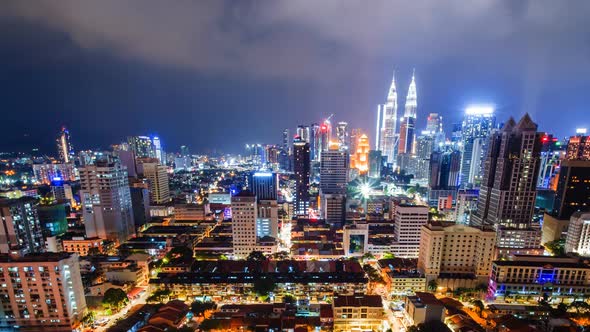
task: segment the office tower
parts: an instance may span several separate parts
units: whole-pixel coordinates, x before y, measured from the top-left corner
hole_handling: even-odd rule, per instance
[[[259,200],[276,200],[278,195],[278,175],[279,174],[265,171],[254,171],[250,173],[248,181],[248,190],[255,194]]]
[[[344,223],[345,219],[346,196],[341,193],[321,193],[320,200],[320,204],[321,216],[324,221],[329,224],[340,224]]]
[[[480,193],[476,190],[462,189],[457,193],[456,206],[456,215],[455,220],[457,224],[462,224],[469,225],[471,215],[476,212],[477,208],[477,200]]]
[[[422,226],[420,240],[420,251],[418,259],[418,270],[426,275],[428,280],[434,280],[444,275],[453,275],[458,279],[467,279],[471,276],[475,276],[479,283],[487,283],[493,260],[496,241],[496,233],[492,228],[484,230],[463,225],[444,226],[437,223]]]
[[[413,73],[411,82],[409,87],[405,105],[404,117],[402,118],[400,128],[400,135],[398,149],[398,154],[413,154],[414,152],[415,128],[417,112],[417,98],[415,78],[415,73]]]
[[[74,181],[78,180],[77,170],[72,163],[63,163],[53,164],[50,163],[46,164],[33,164],[33,174],[36,182],[44,184],[50,184],[53,180],[64,181]]]
[[[264,149],[262,145],[260,144],[246,144],[246,160],[254,165],[260,166],[264,163],[265,155]],[[290,154],[290,150],[286,150],[288,154]]]
[[[394,254],[399,257],[410,258],[417,258],[420,250],[420,241],[421,227],[428,223],[428,207],[424,206],[405,204],[400,204],[395,206],[394,217],[394,235],[396,242],[395,244],[396,248]]]
[[[296,214],[301,215],[307,215],[309,206],[309,192],[310,170],[310,151],[309,144],[298,138],[296,138],[293,143],[294,148],[293,161],[293,167],[295,178],[295,200],[294,198],[295,205],[294,209]]]
[[[152,141],[149,137],[145,136],[129,136],[128,139],[128,144],[132,152],[133,151],[136,158],[156,158]]]
[[[182,145],[180,148],[180,152],[181,156],[189,157],[190,155],[189,149],[186,145]]]
[[[590,136],[584,136],[581,134],[574,136],[570,137],[569,141],[568,141],[565,159],[572,160],[590,160]],[[586,131],[580,131],[584,133]]]
[[[37,211],[35,206],[36,200],[30,197],[22,197],[17,199],[0,199],[0,230],[0,253],[5,253],[10,254],[15,253],[21,255],[43,251],[44,245],[41,227]]]
[[[461,133],[463,157],[461,168],[461,178],[460,182],[463,187],[469,184],[475,184],[481,181],[481,177],[483,170],[483,160],[485,157],[490,135],[495,126],[496,121],[493,107],[485,106],[471,106],[466,109],[462,126]]]
[[[119,161],[126,169],[129,177],[138,177],[138,169],[137,160],[135,154],[131,148],[128,144],[123,144],[119,146],[119,148],[114,150],[114,154],[118,157]]]
[[[346,194],[346,188],[348,180],[349,156],[347,151],[343,151],[339,149],[338,144],[331,144],[330,149],[322,153],[320,168],[320,192],[327,194]]]
[[[67,218],[66,211],[66,207],[64,203],[55,202],[47,204],[40,204],[36,207],[38,215],[39,221],[41,227],[42,233],[45,238],[49,237],[62,235],[67,232],[68,228]]]
[[[370,150],[368,155],[369,161],[369,165],[368,176],[372,178],[377,178],[377,179],[381,178],[381,174],[382,164],[383,163],[382,158],[381,151],[375,150]]]
[[[477,226],[486,225],[494,225],[498,230],[498,247],[525,248],[530,245],[540,246],[540,234],[537,230],[532,228],[532,224],[536,194],[536,185],[539,169],[539,160],[541,140],[537,132],[537,126],[526,113],[517,124],[512,117],[500,131],[492,134],[487,155],[477,211],[472,217],[472,224]]]
[[[288,154],[288,152],[281,149],[279,153],[278,159],[279,167],[280,170],[289,172],[293,170],[291,157]]]
[[[72,207],[76,205],[76,201],[73,195],[72,188],[70,184],[65,183],[62,181],[55,180],[51,182],[51,190],[53,198],[57,201],[67,201]]]
[[[463,144],[462,139],[462,123],[454,123],[452,126],[451,141],[451,145],[456,149],[462,149]],[[438,149],[440,145],[434,147]]]
[[[555,180],[558,174],[560,165],[565,156],[565,148],[557,138],[555,138],[551,135],[545,134],[541,140],[542,143],[540,155],[540,170],[537,182],[537,188],[548,189],[554,187],[551,185],[557,182]]]
[[[133,213],[133,217],[135,229],[137,229],[146,224],[150,219],[150,203],[149,186],[148,182],[144,179],[136,179],[130,177],[129,180],[130,194]]]
[[[257,222],[257,213],[258,213],[256,196],[252,193],[248,191],[243,191],[238,194],[231,197],[232,221],[232,233],[233,255],[239,258],[246,258],[252,251],[256,250],[257,238],[256,228]]]
[[[575,212],[570,218],[565,245],[565,253],[576,253],[583,257],[587,257],[590,256],[590,213],[586,212]]]
[[[86,310],[86,304],[78,259],[78,255],[69,253],[45,253],[24,256],[17,258],[6,255],[0,257],[0,276],[4,285],[2,302],[3,308],[0,314],[0,330],[29,332],[44,331],[52,332],[71,331],[78,329],[83,316]]]
[[[366,174],[369,169],[369,153],[370,147],[369,140],[367,136],[363,134],[363,135],[358,138],[358,142],[355,144],[357,149],[351,152],[351,168],[357,169],[360,174]]]
[[[460,151],[454,150],[448,150],[446,151],[436,151],[431,154],[429,165],[429,185],[430,189],[435,190],[441,189],[444,190],[450,190],[457,189],[459,185],[459,177],[461,161],[461,155]]]
[[[155,157],[159,160],[161,164],[166,164],[165,155],[164,151],[162,149],[161,142],[158,136],[154,136],[152,139],[153,153]]]
[[[554,208],[551,214],[560,220],[567,220],[574,212],[581,211],[583,212],[590,211],[590,160],[562,160],[559,172]]]
[[[308,143],[311,143],[311,136],[310,127],[308,126],[302,125],[298,125],[297,130],[297,136],[298,136],[304,141]]]
[[[150,202],[154,204],[165,204],[171,201],[169,185],[169,180],[166,166],[160,164],[155,158],[146,162],[141,163],[141,166],[143,177],[147,179],[149,184],[150,198]]]
[[[432,135],[427,134],[431,132],[423,132],[422,135],[418,136],[416,140],[416,154],[414,162],[413,173],[416,179],[428,179],[429,169],[430,157],[432,153],[434,144],[434,139]]]
[[[120,243],[125,241],[134,234],[134,224],[132,206],[126,169],[118,163],[101,161],[94,164],[80,168],[80,181],[81,187],[80,194],[84,221],[87,237],[97,237]]]
[[[56,140],[57,146],[58,156],[58,160],[64,163],[73,163],[74,161],[75,154],[72,146],[70,134],[68,129],[64,125],[61,129]]]
[[[287,128],[283,130],[282,137],[282,148],[286,151],[287,151],[290,156],[291,153],[291,147],[290,143],[291,139],[290,130]]]
[[[377,126],[376,135],[376,150],[380,150],[387,163],[394,164],[396,161],[395,148],[397,137],[396,133],[397,125],[397,111],[398,107],[397,100],[397,93],[395,81],[395,74],[392,77],[392,82],[388,92],[387,100],[386,104],[378,106]]]
[[[256,234],[258,238],[263,238],[268,236],[278,239],[278,205],[276,199],[261,199],[257,197],[258,200],[257,205]]]
[[[348,129],[348,123],[346,122],[338,122],[337,125],[336,129],[337,139],[341,149],[345,149],[348,150],[350,146],[350,141]]]
[[[321,156],[323,152],[328,150],[331,139],[332,133],[332,127],[330,121],[328,117],[322,124],[319,128],[317,146],[318,149],[317,154],[318,161],[321,161]]]
[[[349,151],[351,151],[351,153],[353,153],[357,150],[358,146],[359,138],[364,135],[362,129],[358,128],[352,128],[351,131],[349,141],[350,142]]]
[[[310,128],[310,138],[308,143],[310,144],[310,157],[312,161],[319,161],[319,145],[320,127],[317,123],[313,123]]]

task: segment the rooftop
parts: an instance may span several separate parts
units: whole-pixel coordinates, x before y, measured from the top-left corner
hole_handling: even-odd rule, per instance
[[[381,296],[377,295],[335,295],[333,303],[335,307],[377,307],[381,308],[383,305]]]

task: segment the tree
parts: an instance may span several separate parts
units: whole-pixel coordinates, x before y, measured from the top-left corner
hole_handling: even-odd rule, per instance
[[[163,302],[168,298],[171,293],[171,290],[167,289],[158,289],[149,296],[146,300],[146,302],[151,303],[156,303]]]
[[[564,245],[565,247],[565,241],[560,239],[561,240],[550,241],[552,242],[545,243],[545,248],[554,256],[561,256],[565,255],[565,250]]]
[[[436,291],[438,287],[438,283],[434,279],[428,282],[428,290],[432,292],[434,292]]]
[[[283,302],[289,304],[294,304],[298,301],[297,300],[295,296],[290,294],[287,294],[283,296]]]
[[[586,312],[590,310],[590,305],[587,303],[583,301],[575,301],[571,303],[570,308],[574,308],[577,312],[578,314],[582,312]]]
[[[278,260],[285,260],[289,258],[289,253],[286,251],[279,251],[281,252],[277,252],[271,255],[273,259]]]
[[[482,313],[485,308],[485,307],[484,303],[480,300],[472,300],[471,303],[475,308],[477,313],[478,313],[480,317]]]
[[[85,326],[89,326],[93,324],[95,320],[95,313],[94,311],[90,311],[82,318],[82,322]]]
[[[367,253],[366,253],[360,258],[364,261],[365,260],[371,260],[375,259],[374,255],[369,252]]]
[[[253,288],[256,294],[260,296],[265,296],[269,295],[269,293],[274,291],[276,287],[275,281],[270,278],[266,277],[260,277],[255,280],[253,284]]]
[[[87,252],[87,255],[90,256],[96,256],[101,254],[101,253],[98,247],[90,247]]]
[[[247,256],[247,260],[250,261],[265,261],[266,259],[266,258],[263,252],[259,251],[253,251]]]
[[[395,255],[394,254],[390,252],[387,252],[383,254],[382,259],[394,259],[395,257]]]
[[[191,305],[191,310],[195,316],[199,316],[203,315],[208,311],[217,309],[217,304],[213,302],[209,301],[204,302],[196,300]]]
[[[110,309],[112,308],[119,309],[127,303],[129,302],[127,295],[122,289],[116,288],[109,288],[105,293],[102,302],[104,306]]]
[[[217,319],[206,319],[199,325],[199,329],[200,329],[204,331],[210,331],[214,329],[219,329],[217,328],[221,327],[221,321]]]
[[[407,329],[407,332],[451,332],[451,331],[443,322],[434,320],[435,321],[429,321],[425,323],[420,324],[416,326],[412,326]]]
[[[193,250],[185,246],[179,246],[171,249],[166,255],[163,260],[165,265],[166,264],[181,262],[188,260],[188,259],[193,257]]]

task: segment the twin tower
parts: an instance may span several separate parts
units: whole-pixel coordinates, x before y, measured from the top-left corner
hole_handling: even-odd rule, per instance
[[[405,102],[404,116],[400,119],[399,134],[397,131],[397,121],[398,117],[397,110],[398,106],[397,99],[397,92],[395,80],[395,75],[393,76],[386,103],[378,105],[377,123],[376,132],[376,150],[380,150],[388,164],[396,164],[396,159],[398,154],[410,154],[414,153],[415,130],[417,107],[417,96],[415,80],[415,71],[413,73]]]

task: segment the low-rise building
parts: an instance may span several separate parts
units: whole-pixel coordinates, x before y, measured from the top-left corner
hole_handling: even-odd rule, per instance
[[[425,275],[417,270],[417,259],[412,259],[394,258],[392,259],[382,259],[378,261],[379,266],[381,270],[383,278],[386,283],[389,294],[396,297],[410,295],[414,294],[416,292],[422,292],[426,291],[427,283]]]
[[[565,244],[565,251],[568,253],[573,252],[586,257],[590,256],[590,212],[575,212],[571,216]]]
[[[333,331],[337,332],[352,331],[377,331],[382,330],[384,316],[383,303],[380,295],[358,295],[335,295],[333,302],[334,326]]]
[[[430,293],[420,292],[416,292],[415,296],[407,296],[405,302],[405,310],[408,318],[413,325],[416,325],[432,321],[443,321],[445,317],[445,308],[443,303]]]
[[[590,294],[590,266],[576,257],[525,256],[516,256],[511,260],[501,260],[493,262],[491,275],[489,283],[489,296],[493,297],[512,298],[532,298],[540,299],[544,297],[568,301],[583,296]]]
[[[71,237],[62,238],[62,247],[65,252],[77,253],[81,256],[87,256],[90,249],[95,247],[98,253],[103,253],[104,247],[104,240],[97,237],[88,238],[81,236],[75,236]]]

